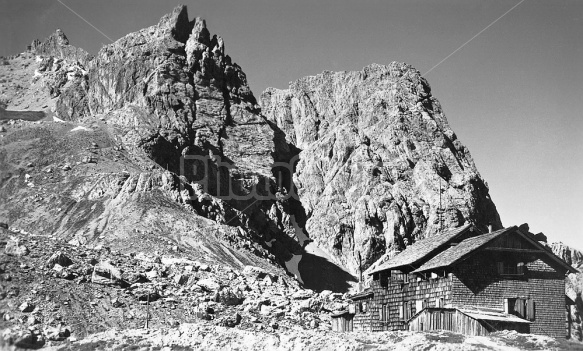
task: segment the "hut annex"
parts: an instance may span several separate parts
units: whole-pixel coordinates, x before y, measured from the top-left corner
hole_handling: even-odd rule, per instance
[[[418,331],[442,329],[472,335],[486,335],[492,332],[506,329],[565,338],[567,333],[565,295],[565,277],[567,273],[576,271],[537,241],[533,235],[515,226],[483,234],[472,225],[466,225],[414,243],[384,263],[374,265],[366,272],[373,277],[370,286],[362,292],[351,296],[353,304],[347,313],[334,315],[336,330],[354,330],[373,331],[406,330]]]

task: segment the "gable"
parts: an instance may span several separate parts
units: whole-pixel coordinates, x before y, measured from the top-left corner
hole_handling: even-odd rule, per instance
[[[514,235],[514,232],[510,232],[502,235],[486,245],[486,247],[495,248],[506,249],[529,250],[534,250],[539,251],[540,249],[536,247],[523,236],[519,235]]]

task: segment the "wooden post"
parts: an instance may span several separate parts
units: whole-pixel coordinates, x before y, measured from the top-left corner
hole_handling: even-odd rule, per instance
[[[149,327],[149,305],[150,297],[149,299],[150,294],[148,290],[147,295],[147,306],[146,323],[146,329],[150,328]]]

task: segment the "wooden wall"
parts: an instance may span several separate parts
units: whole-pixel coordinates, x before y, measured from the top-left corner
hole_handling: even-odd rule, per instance
[[[483,336],[499,330],[515,330],[519,332],[529,332],[529,324],[500,322],[484,321],[477,320],[468,316],[461,312],[453,309],[444,310],[430,310],[424,311],[412,319],[409,324],[409,330],[414,331],[446,330],[467,335],[474,335]]]
[[[480,322],[456,310],[425,310],[410,321],[409,330],[414,331],[443,330],[448,330],[453,332],[466,334],[469,335],[488,335],[489,333],[488,329]]]
[[[353,315],[349,314],[344,314],[344,315],[336,317],[332,317],[332,330],[338,332],[348,332],[353,331]]]
[[[526,262],[527,271],[523,277],[501,277],[497,272],[495,264],[490,255],[485,254],[480,257],[466,261],[464,265],[456,266],[452,284],[452,304],[459,307],[468,306],[479,306],[493,308],[504,311],[504,299],[509,298],[516,298],[533,299],[535,308],[535,317],[530,327],[530,333],[559,337],[565,337],[565,289],[564,276],[557,272],[546,262],[540,259],[533,259]]]

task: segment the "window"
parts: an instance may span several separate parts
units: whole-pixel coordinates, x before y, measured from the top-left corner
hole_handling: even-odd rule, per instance
[[[424,301],[422,300],[417,300],[415,306],[416,304],[415,312],[418,312],[422,310],[424,306]]]
[[[367,313],[367,302],[362,302],[361,305],[361,312],[363,313]]]
[[[390,276],[390,272],[381,272],[380,275],[380,286],[383,287],[388,287],[388,283]]]
[[[499,274],[502,275],[524,275],[525,271],[525,266],[523,262],[519,262],[517,263],[513,262],[501,261],[502,262],[497,262],[497,269]]]
[[[436,301],[436,307],[441,308],[445,307],[444,306],[444,299],[442,298],[437,298]]]
[[[521,318],[533,321],[535,320],[535,303],[532,299],[518,298],[506,298],[505,301],[505,312],[509,314],[515,315]]]
[[[415,306],[412,300],[411,302],[410,300],[409,305],[409,314],[407,319],[410,319],[415,313]]]
[[[383,321],[387,321],[388,310],[388,306],[385,304],[383,304],[379,312],[379,320]]]
[[[405,318],[405,312],[404,303],[402,302],[400,303],[399,304],[399,319],[402,320]]]
[[[409,302],[404,302],[403,309],[403,315],[402,319],[407,320],[411,318],[414,314],[415,310],[415,305],[413,301],[407,301]]]

